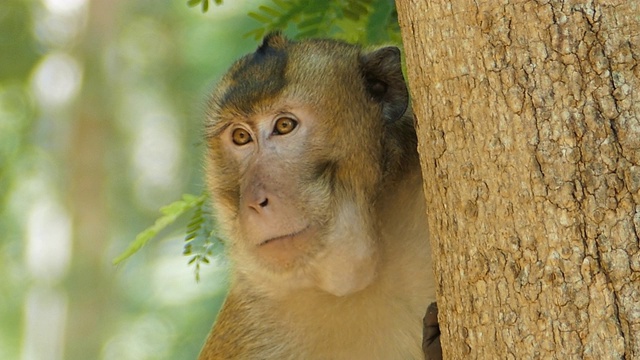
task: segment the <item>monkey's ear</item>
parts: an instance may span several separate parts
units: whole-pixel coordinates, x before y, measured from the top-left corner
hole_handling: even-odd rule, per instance
[[[373,99],[381,103],[385,121],[392,122],[400,118],[405,112],[407,108],[409,99],[408,92],[402,73],[400,51],[397,47],[389,46],[361,55],[360,62],[367,90]]]

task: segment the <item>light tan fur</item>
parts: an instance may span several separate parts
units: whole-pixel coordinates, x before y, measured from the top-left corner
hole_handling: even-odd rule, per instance
[[[209,147],[207,171],[209,187],[232,264],[231,289],[200,355],[200,360],[229,359],[422,359],[423,315],[435,296],[424,201],[412,115],[407,108],[408,95],[401,75],[398,50],[390,47],[366,53],[356,46],[327,40],[294,43],[277,34],[268,36],[258,51],[240,60],[222,80],[212,99],[206,133]],[[298,124],[291,133],[277,134],[273,125],[283,117]],[[237,144],[233,133],[239,129],[252,138],[248,143]]]

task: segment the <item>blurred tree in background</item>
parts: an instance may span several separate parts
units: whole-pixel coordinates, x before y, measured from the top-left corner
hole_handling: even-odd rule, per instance
[[[207,94],[217,79],[237,57],[256,48],[256,38],[273,29],[283,29],[291,36],[331,36],[365,44],[400,41],[392,0],[299,1],[226,1],[204,13],[188,7],[186,1],[152,0],[2,0],[0,8],[0,359],[195,359],[225,293],[225,260],[218,255],[203,269],[199,284],[181,253],[187,219],[162,232],[157,240],[117,268],[110,263],[134,238],[158,216],[158,209],[188,193],[202,193],[201,157],[203,150],[200,135]],[[193,5],[202,5],[202,1],[189,1]]]

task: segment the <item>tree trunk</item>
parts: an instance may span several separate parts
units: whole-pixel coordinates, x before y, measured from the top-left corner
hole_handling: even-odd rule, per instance
[[[449,359],[640,359],[640,65],[640,1],[546,1],[396,0],[407,59],[408,77],[417,120],[432,247],[438,283],[438,303],[444,358]]]

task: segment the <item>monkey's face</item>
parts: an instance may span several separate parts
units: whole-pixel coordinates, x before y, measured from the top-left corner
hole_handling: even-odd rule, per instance
[[[358,48],[341,43],[321,41],[294,43],[276,35],[266,39],[258,51],[240,60],[223,79],[213,97],[208,125],[208,182],[213,201],[236,273],[273,295],[294,289],[315,287],[339,296],[355,292],[367,286],[375,276],[377,260],[377,235],[374,211],[376,199],[384,180],[386,156],[385,151],[385,107],[370,91],[371,84],[384,87],[376,95],[390,87],[387,83],[377,83],[363,69],[363,56]]]
[[[347,159],[335,156],[336,142],[329,138],[326,126],[316,112],[301,105],[282,104],[269,111],[238,121],[231,122],[221,133],[216,156],[211,159],[210,173],[221,173],[221,169],[228,169],[230,176],[211,179],[216,206],[229,240],[229,251],[239,271],[250,274],[259,274],[261,281],[277,280],[280,286],[290,288],[318,286],[332,293],[341,294],[354,291],[368,284],[374,272],[375,250],[371,225],[364,220],[370,219],[369,204],[363,207],[364,198],[369,198],[363,189],[348,188],[353,194],[347,194],[344,182],[351,171],[344,167]]]

